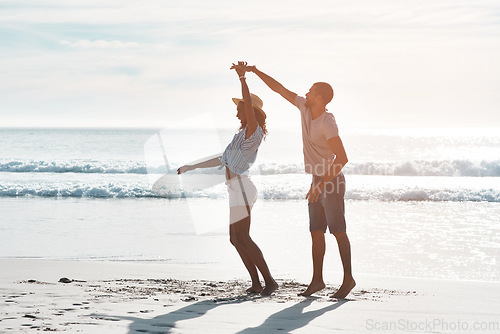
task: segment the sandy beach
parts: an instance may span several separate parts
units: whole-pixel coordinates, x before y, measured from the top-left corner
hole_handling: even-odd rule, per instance
[[[187,193],[185,198],[152,196],[143,156],[144,142],[156,133],[149,130],[46,130],[22,129],[0,132],[5,144],[0,159],[0,213],[0,333],[64,332],[71,333],[494,333],[500,332],[498,301],[500,297],[499,245],[500,215],[497,161],[484,160],[480,152],[495,158],[500,142],[497,136],[480,136],[476,138],[373,135],[369,133],[346,135],[354,168],[347,175],[346,219],[352,247],[353,271],[357,284],[346,300],[330,299],[342,281],[342,266],[335,238],[327,237],[324,273],[327,288],[309,298],[297,296],[309,283],[312,270],[308,209],[304,198],[310,179],[302,173],[300,145],[297,153],[280,149],[291,147],[287,137],[274,132],[263,147],[258,166],[262,173],[252,174],[260,194],[252,214],[252,237],[259,245],[280,287],[271,297],[245,294],[249,277],[228,237],[227,191],[223,183],[200,193]],[[198,129],[172,132],[182,138],[165,142],[168,153],[191,152],[178,147],[178,142],[197,143]],[[399,156],[391,165],[387,176],[386,161]],[[191,161],[187,156],[177,156],[177,162]],[[454,144],[449,147],[438,146],[443,142]],[[438,160],[423,162],[422,157]],[[462,161],[465,153],[471,160]],[[54,143],[66,143],[61,148]],[[176,182],[178,175],[170,174]]]
[[[145,263],[126,263],[87,261],[57,261],[34,259],[1,259],[0,264],[0,333],[24,333],[46,331],[74,333],[328,333],[398,332],[403,333],[496,333],[500,331],[498,300],[500,296],[500,283],[402,278],[364,275],[357,277],[358,285],[345,300],[336,300],[329,297],[339,286],[327,282],[327,288],[309,298],[296,296],[309,282],[279,279],[280,289],[270,297],[263,298],[258,295],[247,295],[245,290],[249,283],[242,277],[233,277],[227,272],[201,265],[194,266]]]

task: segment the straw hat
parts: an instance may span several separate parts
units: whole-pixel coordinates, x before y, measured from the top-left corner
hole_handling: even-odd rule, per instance
[[[262,109],[263,105],[263,101],[256,95],[252,93],[250,94],[251,96],[252,106],[263,114],[264,118],[266,118],[266,114],[265,113]],[[241,98],[232,98],[233,102],[237,105],[240,103],[238,102],[243,102],[245,101]]]

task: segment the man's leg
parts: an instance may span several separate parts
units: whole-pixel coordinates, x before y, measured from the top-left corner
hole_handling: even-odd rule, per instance
[[[324,208],[320,200],[313,202],[308,203],[310,230],[312,242],[313,277],[307,289],[298,295],[308,296],[325,288],[325,285],[323,279],[323,263],[326,246],[325,242],[326,220]]]
[[[323,279],[323,262],[326,248],[325,239],[325,233],[322,231],[311,231],[312,245],[313,272],[313,277],[310,284],[306,290],[299,294],[303,296],[308,296],[325,288],[325,285]]]
[[[350,242],[346,232],[345,209],[345,203],[344,199],[345,189],[345,179],[342,173],[333,179],[329,188],[324,188],[329,190],[326,195],[325,211],[330,231],[336,238],[343,266],[344,274],[343,282],[339,290],[331,297],[338,298],[345,298],[349,292],[353,289],[356,284],[352,276],[351,261],[351,255]]]
[[[344,275],[343,282],[341,286],[337,292],[331,296],[334,298],[345,298],[354,287],[355,287],[356,283],[352,276],[351,259],[351,255],[350,242],[346,232],[340,232],[333,234],[336,238],[338,244],[341,260],[343,265]]]

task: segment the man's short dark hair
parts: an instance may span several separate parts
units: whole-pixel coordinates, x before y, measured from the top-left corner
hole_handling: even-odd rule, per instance
[[[316,82],[314,85],[316,86],[319,94],[323,97],[323,101],[325,102],[325,105],[329,103],[332,99],[334,95],[334,92],[330,84],[329,84],[325,82]]]

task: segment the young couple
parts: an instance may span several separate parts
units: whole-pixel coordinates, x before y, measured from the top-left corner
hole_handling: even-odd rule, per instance
[[[314,83],[304,98],[288,90],[276,80],[252,66],[248,66],[246,62],[239,62],[231,67],[238,75],[242,89],[242,99],[232,98],[237,107],[237,117],[241,122],[240,130],[234,137],[221,156],[193,165],[184,165],[177,170],[179,174],[198,168],[225,167],[230,209],[230,240],[238,252],[251,277],[252,285],[246,292],[269,296],[279,287],[272,276],[261,251],[249,235],[251,210],[257,198],[257,190],[248,175],[249,168],[255,161],[260,143],[267,133],[265,121],[266,115],[262,109],[263,103],[259,97],[250,93],[245,78],[246,71],[254,73],[271,89],[276,92],[299,109],[301,114],[304,161],[306,173],[312,174],[312,185],[307,195],[312,243],[313,275],[310,286],[299,294],[307,297],[325,288],[323,277],[323,261],[325,253],[325,234],[327,226],[337,241],[344,271],[343,283],[337,292],[332,295],[333,298],[345,298],[356,284],[352,276],[350,243],[347,235],[344,214],[344,204],[345,182],[342,169],[348,160],[333,115],[326,112],[326,106],[333,97],[333,90],[329,84],[321,82]],[[258,270],[264,278],[265,286],[261,285]]]

